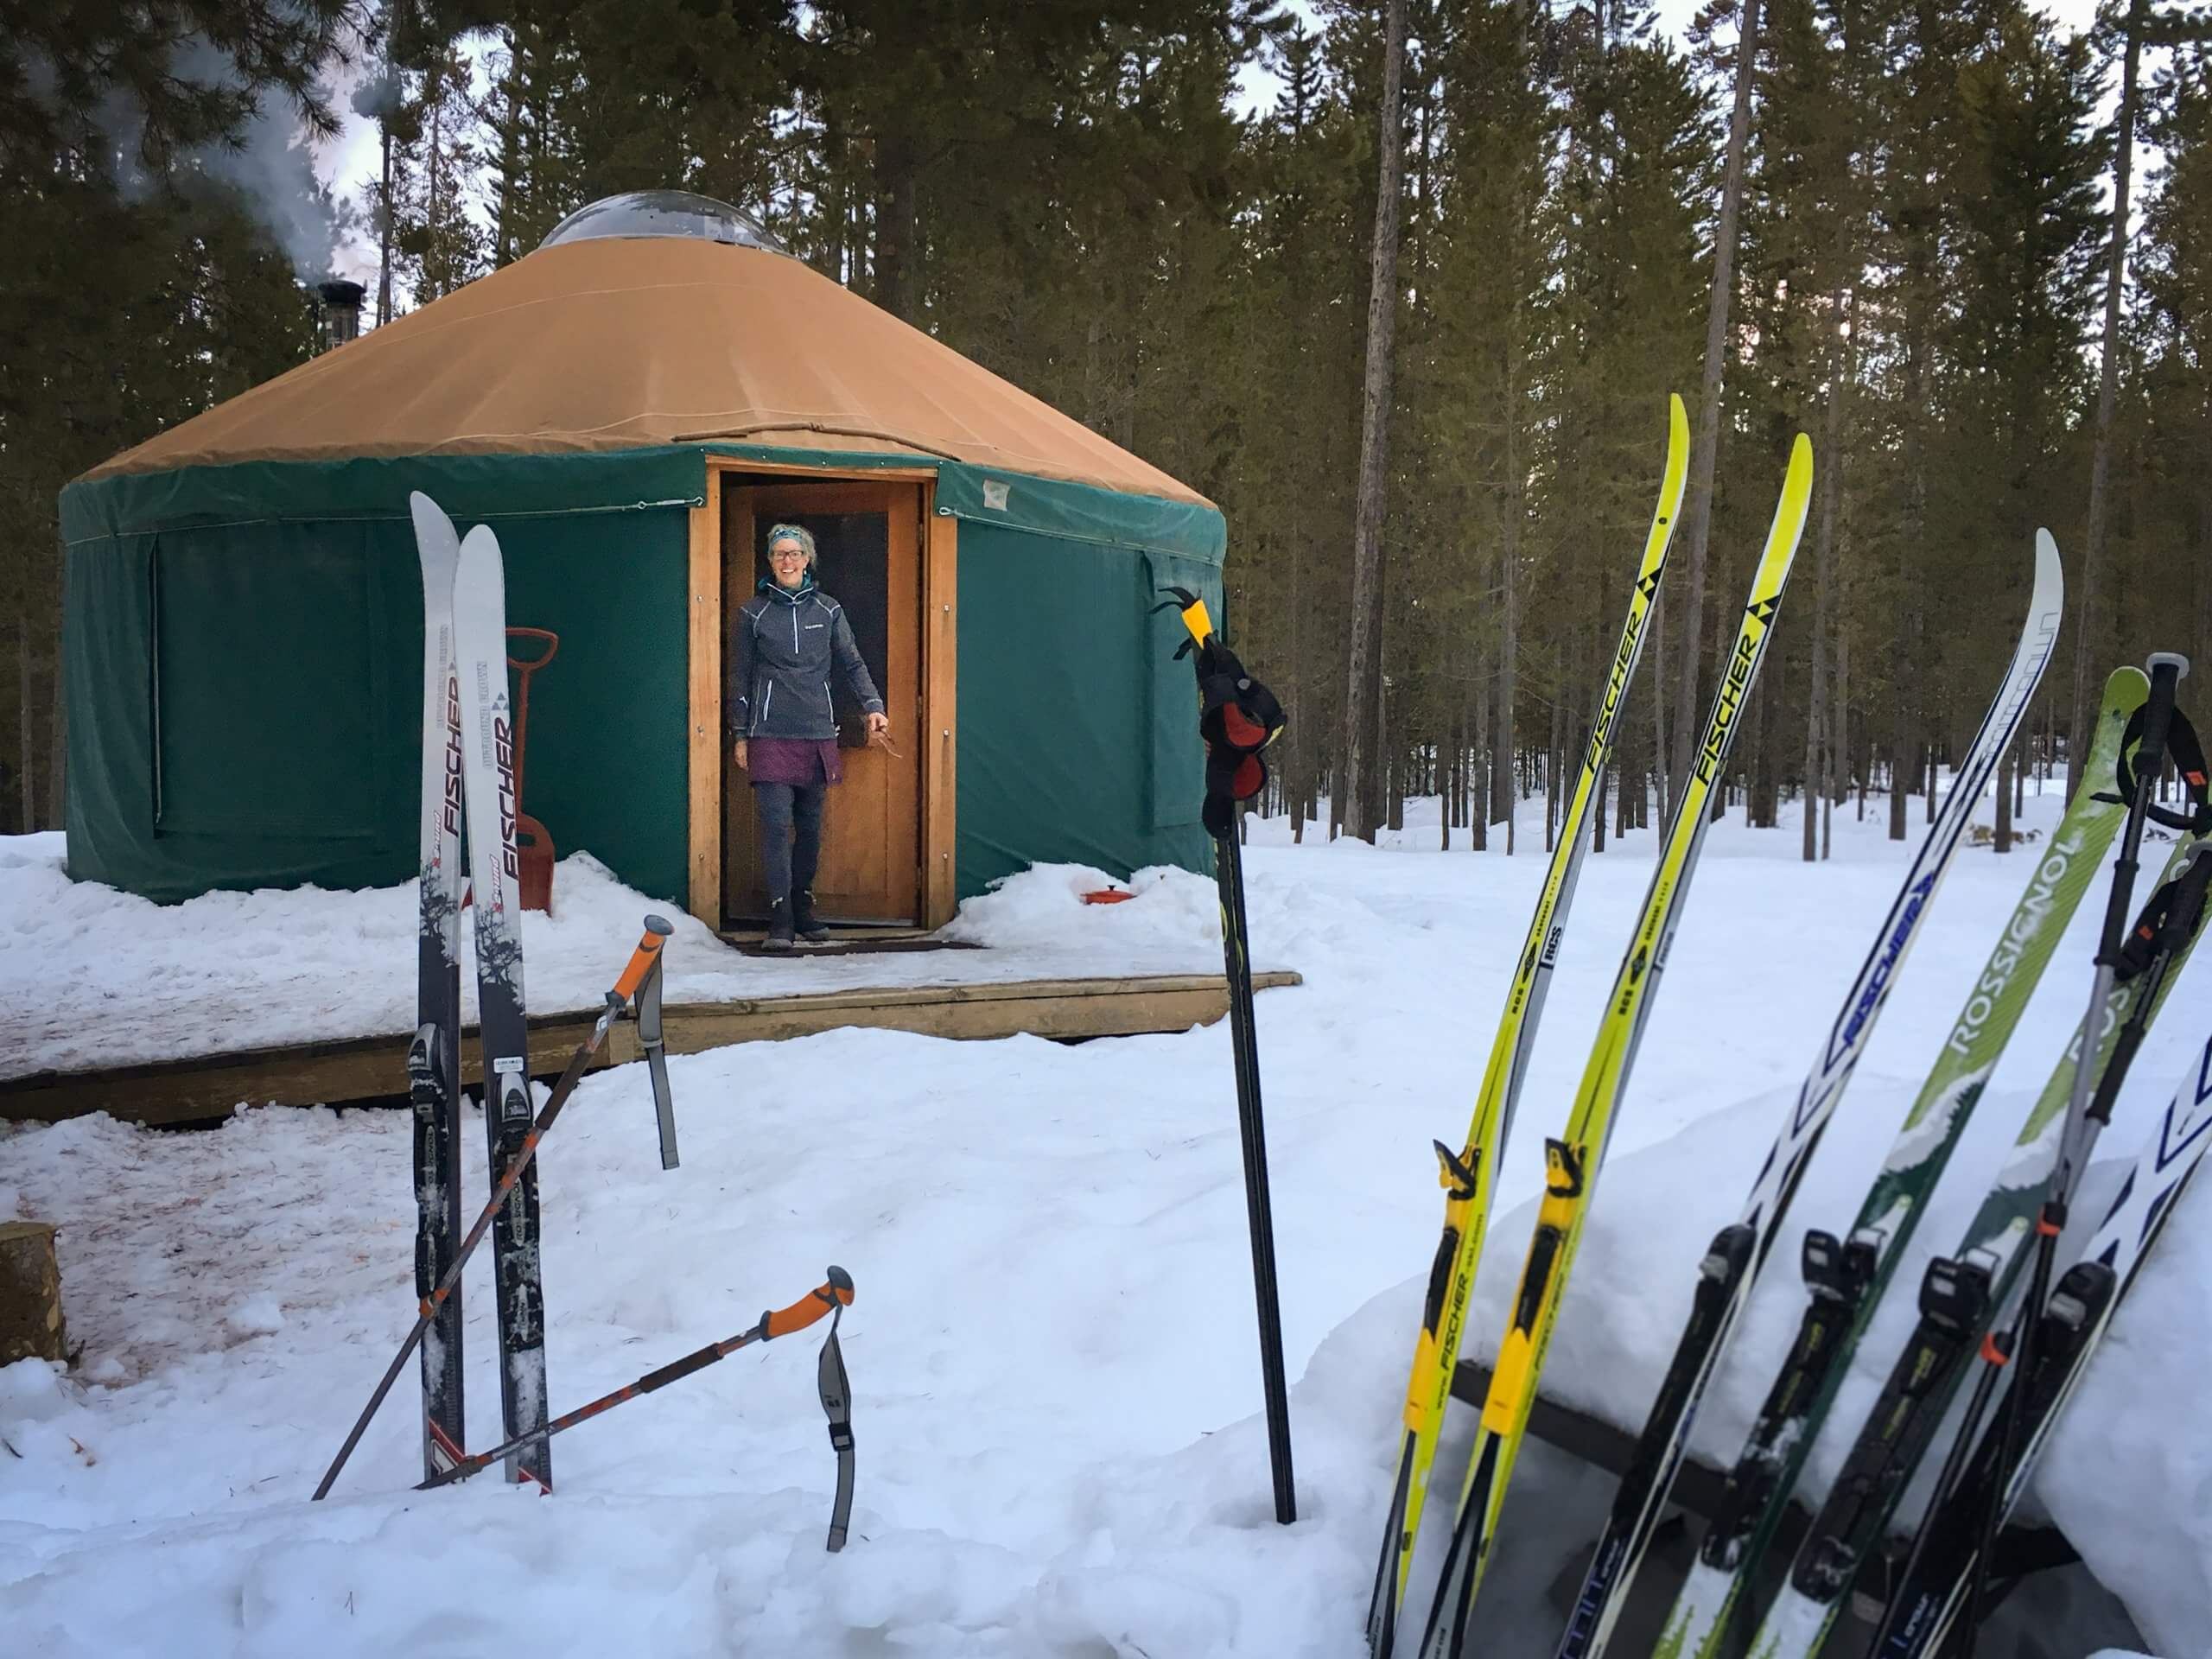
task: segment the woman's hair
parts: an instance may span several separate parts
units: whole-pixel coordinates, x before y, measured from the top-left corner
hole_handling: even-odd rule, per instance
[[[782,539],[795,540],[804,552],[809,570],[815,569],[818,557],[817,547],[810,532],[800,526],[780,523],[772,526],[764,546],[764,555]]]

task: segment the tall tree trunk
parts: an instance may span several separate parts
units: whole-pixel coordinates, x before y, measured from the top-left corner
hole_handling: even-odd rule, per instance
[[[1847,394],[1848,289],[1840,280],[1834,291],[1830,377],[1822,438],[1825,463],[1821,469],[1820,518],[1816,532],[1816,584],[1808,714],[1802,855],[1804,862],[1817,861],[1816,822],[1827,792],[1824,769],[1828,750],[1824,723],[1827,715],[1827,645],[1834,614],[1833,598],[1837,528],[1840,494],[1840,435],[1843,403]]]
[[[54,602],[52,610],[52,678],[48,704],[50,750],[48,773],[48,819],[44,828],[66,829],[67,708],[64,688],[63,665],[64,596],[66,593],[65,554],[57,543],[53,553]]]
[[[2139,60],[2148,0],[2131,0],[2126,16],[2120,99],[2116,118],[2113,212],[2107,272],[2102,345],[2076,626],[2069,748],[2069,798],[2078,785],[2088,748],[2090,676],[2096,617],[2097,582],[2105,536],[2111,442],[2121,344],[2120,321],[2129,233],[2130,190],[2137,109]]]
[[[1699,423],[1692,460],[1681,655],[1675,719],[1675,748],[1669,771],[1676,779],[1688,779],[1699,726],[1704,599],[1724,368],[1732,293],[1733,272],[1759,21],[1760,0],[1745,0],[1708,308]]]
[[[908,135],[878,131],[874,147],[874,181],[875,198],[873,294],[874,302],[904,321],[913,323],[916,313],[916,245],[918,225],[918,156]]]
[[[376,323],[380,327],[392,320],[393,309],[391,272],[392,235],[395,206],[392,198],[392,141],[388,115],[379,114],[378,122],[381,159],[381,176],[378,217],[378,270]],[[395,76],[397,73],[387,63],[387,73]]]
[[[1525,505],[1525,480],[1518,459],[1517,347],[1509,343],[1507,416],[1505,435],[1507,475],[1504,528],[1501,542],[1501,612],[1498,671],[1496,678],[1497,710],[1491,734],[1493,745],[1491,817],[1503,819],[1504,850],[1509,857],[1516,851],[1516,798],[1513,720],[1518,643],[1518,559]]]
[[[35,757],[33,678],[30,633],[32,626],[27,602],[18,620],[19,711],[19,765],[20,827],[26,834],[37,828],[34,781]]]
[[[1405,50],[1406,0],[1387,0],[1382,90],[1378,130],[1379,182],[1373,231],[1362,412],[1362,436],[1354,529],[1354,564],[1345,716],[1345,778],[1351,832],[1372,842],[1376,828],[1370,777],[1375,765],[1371,752],[1380,700],[1380,649],[1382,578],[1382,522],[1387,484],[1388,432],[1392,391],[1392,351],[1395,321],[1400,192],[1403,162],[1401,104]]]
[[[505,30],[509,60],[504,80],[500,126],[500,182],[498,190],[493,257],[495,266],[503,267],[518,257],[521,234],[522,113],[523,78],[518,31],[512,26]]]

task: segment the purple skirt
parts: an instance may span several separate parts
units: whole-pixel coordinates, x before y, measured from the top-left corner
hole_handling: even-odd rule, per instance
[[[842,760],[836,739],[809,740],[755,736],[748,741],[747,776],[753,785],[776,784],[804,786],[818,784],[836,785],[842,782]]]

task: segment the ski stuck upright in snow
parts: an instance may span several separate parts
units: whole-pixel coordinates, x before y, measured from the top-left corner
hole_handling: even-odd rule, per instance
[[[1666,1622],[1656,1659],[1719,1659],[1747,1586],[1773,1535],[1864,1333],[1948,1162],[2126,814],[2113,784],[2135,742],[2130,729],[2149,692],[2147,677],[2130,665],[2115,671],[2107,682],[2082,780],[1974,984],[1848,1230],[1840,1236],[1815,1229],[1806,1236],[1802,1261],[1809,1297],[1796,1338],[1784,1356],[1725,1486],[1719,1509]]]
[[[1922,1659],[1938,1651],[1967,1611],[1973,1580],[1982,1557],[1984,1516],[1993,1508],[2001,1520],[2018,1503],[2038,1457],[2065,1414],[2124,1300],[2212,1144],[2212,1038],[2208,1038],[2150,1132],[2134,1166],[2077,1261],[2065,1272],[2039,1315],[2044,1327],[2032,1366],[2011,1381],[2011,1389],[2024,1389],[2017,1446],[2007,1457],[1998,1425],[1980,1438],[1958,1483],[1932,1503],[1870,1654],[1872,1659]]]
[[[456,677],[461,687],[462,753],[477,967],[485,1124],[493,1169],[514,1164],[531,1125],[524,976],[512,712],[506,662],[504,569],[498,543],[490,527],[479,524],[462,540],[454,591]],[[493,1266],[499,1340],[503,1420],[507,1438],[526,1441],[546,1416],[543,1290],[539,1259],[539,1201],[535,1168],[524,1160],[493,1226]],[[507,1459],[507,1478],[551,1485],[550,1462],[541,1448],[530,1465],[519,1452]]]
[[[1711,818],[1712,793],[1719,785],[1745,705],[1764,657],[1808,509],[1813,468],[1810,440],[1800,433],[1794,442],[1781,495],[1694,762],[1669,822],[1667,837],[1613,986],[1562,1136],[1546,1143],[1546,1187],[1483,1409],[1447,1554],[1419,1651],[1422,1659],[1470,1659],[1472,1610],[1582,1231],[1608,1141]]]
[[[422,1302],[417,1319],[376,1386],[312,1497],[318,1500],[326,1497],[405,1363],[456,1291],[464,1267],[533,1165],[537,1153],[613,1027],[657,968],[663,946],[672,930],[665,919],[648,915],[640,938],[613,988],[606,994],[605,1005],[591,1032],[575,1051],[534,1121],[525,1122],[512,1155],[500,1163],[490,1199],[458,1244],[445,1274]],[[509,1435],[518,1454],[546,1433],[542,1417],[520,1435]],[[542,1464],[533,1458],[527,1465],[534,1477]]]
[[[1606,1646],[1623,1602],[1674,1484],[1699,1408],[1809,1161],[1858,1065],[1986,788],[1996,772],[2050,662],[2063,613],[2063,579],[2056,546],[2047,531],[2037,531],[2031,598],[2015,651],[1980,727],[1961,757],[1950,790],[1904,878],[1736,1221],[1715,1236],[1703,1260],[1690,1313],[1624,1475],[1557,1651],[1558,1659],[1594,1659]]]
[[[1810,1659],[1824,1643],[1862,1567],[1882,1545],[1892,1513],[1934,1440],[1970,1359],[2018,1287],[2034,1249],[2047,1188],[2069,1141],[2077,1083],[2107,1108],[2127,1057],[2158,1013],[2199,934],[2193,917],[2188,928],[2162,927],[2139,964],[2121,974],[2093,1014],[2083,1018],[1953,1255],[1930,1262],[1919,1294],[1920,1319],[1871,1409],[1751,1645],[1752,1659]],[[2205,842],[2192,836],[2177,843],[2159,880],[2161,894],[2185,878]]]
[[[450,1267],[461,1224],[460,916],[462,880],[461,830],[463,795],[460,693],[454,663],[453,592],[461,546],[453,523],[426,495],[414,492],[410,499],[424,594],[424,661],[420,818],[417,1026],[407,1061],[413,1138],[413,1173],[417,1206],[416,1280],[418,1299],[427,1299]],[[422,1348],[425,1477],[446,1468],[466,1442],[461,1301],[458,1293],[448,1300]]]
[[[1688,429],[1682,399],[1669,395],[1668,441],[1657,502],[1630,589],[1629,607],[1582,753],[1581,764],[1520,954],[1462,1149],[1435,1143],[1446,1201],[1443,1231],[1430,1269],[1403,1408],[1402,1438],[1366,1624],[1370,1653],[1383,1659],[1392,1651],[1471,1291],[1485,1236],[1497,1156],[1505,1144],[1564,934],[1613,737],[1641,655],[1682,499],[1688,461]]]

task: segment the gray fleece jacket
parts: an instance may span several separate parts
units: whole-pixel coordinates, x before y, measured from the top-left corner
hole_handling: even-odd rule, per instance
[[[837,735],[830,688],[833,673],[842,678],[849,692],[868,713],[883,713],[886,707],[869,675],[842,607],[815,587],[810,578],[795,593],[766,579],[737,614],[727,660],[724,710],[729,736],[823,740]]]

